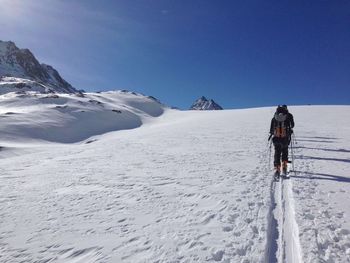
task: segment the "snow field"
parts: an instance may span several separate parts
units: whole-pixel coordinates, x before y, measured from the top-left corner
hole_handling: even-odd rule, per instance
[[[184,112],[169,110],[154,120],[142,106],[142,111],[133,111],[142,116],[143,125],[136,129],[107,133],[79,143],[69,144],[29,144],[26,149],[9,141],[1,153],[12,150],[12,156],[0,155],[0,204],[0,261],[11,262],[219,262],[348,262],[350,245],[348,167],[350,125],[343,121],[349,112],[349,107],[290,107],[296,121],[295,171],[289,181],[272,182],[272,173],[268,166],[267,132],[274,109],[268,108],[211,112]],[[330,124],[337,125],[338,117],[343,129],[330,128]],[[123,100],[126,107],[132,107]]]
[[[76,145],[52,145],[49,150],[36,153],[34,158],[42,162],[32,162],[33,155],[2,159],[3,165],[10,177],[18,181],[6,187],[7,196],[13,196],[10,200],[5,197],[5,219],[1,227],[6,229],[7,235],[2,235],[5,259],[20,258],[29,262],[37,260],[52,260],[63,262],[90,258],[99,262],[149,262],[155,261],[166,262],[217,261],[228,262],[236,260],[259,261],[265,249],[266,215],[268,204],[269,181],[256,168],[262,164],[258,157],[263,154],[255,147],[245,148],[255,140],[244,135],[251,127],[238,128],[234,113],[229,130],[219,129],[227,120],[214,114],[207,119],[206,114],[193,113],[188,118],[187,113],[170,112],[159,118],[159,122],[147,125],[138,129],[107,134],[93,143]],[[31,167],[15,169],[8,165],[14,162],[21,162],[15,167]],[[208,124],[215,132],[207,133]]]

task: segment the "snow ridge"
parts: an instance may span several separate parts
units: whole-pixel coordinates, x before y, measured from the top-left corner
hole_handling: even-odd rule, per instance
[[[79,94],[62,94],[58,93],[52,94],[42,94],[39,89],[39,92],[23,92],[19,94],[12,92],[0,95],[1,104],[0,105],[0,141],[11,142],[22,140],[35,140],[56,142],[63,143],[70,143],[82,141],[94,136],[103,134],[108,132],[136,128],[155,117],[161,116],[167,107],[156,100],[140,94],[122,91]]]

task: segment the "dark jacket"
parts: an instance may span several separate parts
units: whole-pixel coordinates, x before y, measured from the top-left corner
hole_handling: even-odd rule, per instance
[[[287,113],[287,120],[290,124],[291,129],[293,129],[295,125],[294,120],[294,118],[292,114],[288,112]]]

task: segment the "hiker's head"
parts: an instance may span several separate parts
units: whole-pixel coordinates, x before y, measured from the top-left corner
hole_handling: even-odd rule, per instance
[[[278,105],[277,110],[276,108],[276,113],[279,114],[280,113],[284,113],[284,110],[282,106]]]
[[[278,106],[276,111],[277,115],[279,113],[287,114],[288,112],[287,105],[281,105],[283,106],[279,105]]]

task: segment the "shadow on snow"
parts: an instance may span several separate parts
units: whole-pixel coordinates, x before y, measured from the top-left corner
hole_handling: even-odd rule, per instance
[[[337,149],[321,148],[316,148],[301,146],[296,146],[293,148],[298,149],[303,149],[318,150],[326,151],[335,152],[350,153],[350,150],[342,149]]]
[[[321,157],[307,156],[304,155],[300,156],[296,156],[296,159],[304,159],[319,160],[330,161],[334,161],[341,162],[350,163],[350,159],[334,158],[325,157]]]
[[[296,141],[301,142],[307,142],[322,143],[334,143],[337,141],[333,140],[325,140],[317,139],[319,140],[304,139],[299,139]],[[316,138],[315,136],[314,138]]]
[[[342,182],[350,183],[350,178],[346,177],[328,174],[320,173],[314,173],[302,171],[294,171],[297,173],[302,175],[291,175],[292,179],[293,178],[316,180],[328,180]]]
[[[316,139],[331,140],[338,140],[339,138],[334,137],[330,137],[314,136],[301,136],[303,137],[298,137],[302,139],[302,138],[311,139]]]

